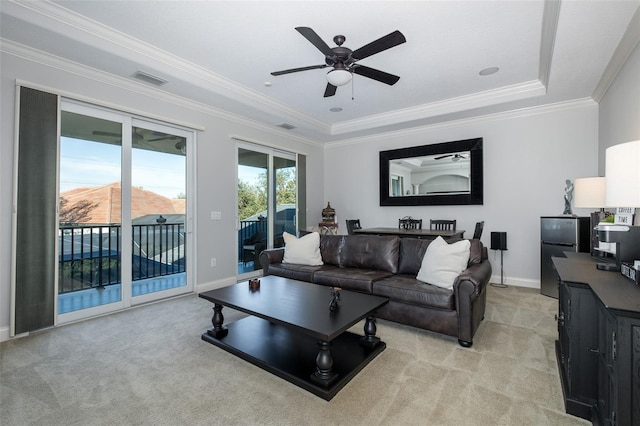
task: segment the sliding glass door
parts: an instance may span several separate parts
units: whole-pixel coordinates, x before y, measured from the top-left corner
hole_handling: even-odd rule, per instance
[[[57,311],[59,322],[71,321],[190,291],[192,287],[187,279],[187,155],[193,133],[162,124],[141,120],[119,113],[72,102],[62,102],[59,171],[58,285]]]
[[[238,204],[238,248],[237,252],[238,276],[242,278],[255,275],[261,268],[258,257],[263,249],[283,246],[283,231],[296,235],[297,211],[298,179],[295,154],[246,143],[238,143],[238,190],[237,194]]]

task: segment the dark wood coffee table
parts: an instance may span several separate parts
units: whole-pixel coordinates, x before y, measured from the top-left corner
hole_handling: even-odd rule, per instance
[[[332,312],[329,308],[332,288],[275,276],[262,277],[259,289],[251,291],[248,281],[199,294],[199,296],[214,303],[213,327],[202,335],[202,339],[223,349],[325,399],[329,400],[387,346],[376,335],[375,311],[389,302],[387,298],[342,290],[338,309]],[[224,324],[223,305],[251,315],[229,324]],[[366,317],[363,336],[348,332],[349,328]]]

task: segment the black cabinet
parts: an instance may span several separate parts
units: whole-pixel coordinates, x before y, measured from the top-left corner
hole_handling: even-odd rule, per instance
[[[558,339],[556,343],[556,352],[567,413],[590,420],[596,424],[619,426],[640,425],[640,287],[617,273],[597,270],[594,262],[589,255],[575,253],[566,258],[553,258],[559,277]]]

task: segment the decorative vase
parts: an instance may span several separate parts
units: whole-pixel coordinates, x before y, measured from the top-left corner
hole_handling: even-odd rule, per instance
[[[335,221],[335,209],[334,209],[330,206],[330,202],[329,201],[326,208],[322,210],[322,221],[325,223],[334,223]]]

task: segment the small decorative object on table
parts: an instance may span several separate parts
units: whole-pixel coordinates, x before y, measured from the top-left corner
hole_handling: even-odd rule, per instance
[[[573,194],[574,186],[571,180],[567,179],[565,183],[566,183],[565,194],[564,199],[565,205],[564,209],[563,214],[568,215],[572,215],[571,204],[571,202],[573,198]]]
[[[252,292],[255,291],[259,290],[260,286],[260,280],[258,279],[250,279],[248,283],[249,283],[249,288]]]
[[[634,268],[634,265],[631,264],[621,263],[620,267],[620,271],[622,275],[630,279],[637,285],[639,285],[640,274],[639,270]]]
[[[331,299],[330,303],[329,308],[331,312],[335,312],[339,307],[339,303],[341,299],[340,294],[341,288],[337,287],[331,287]]]

